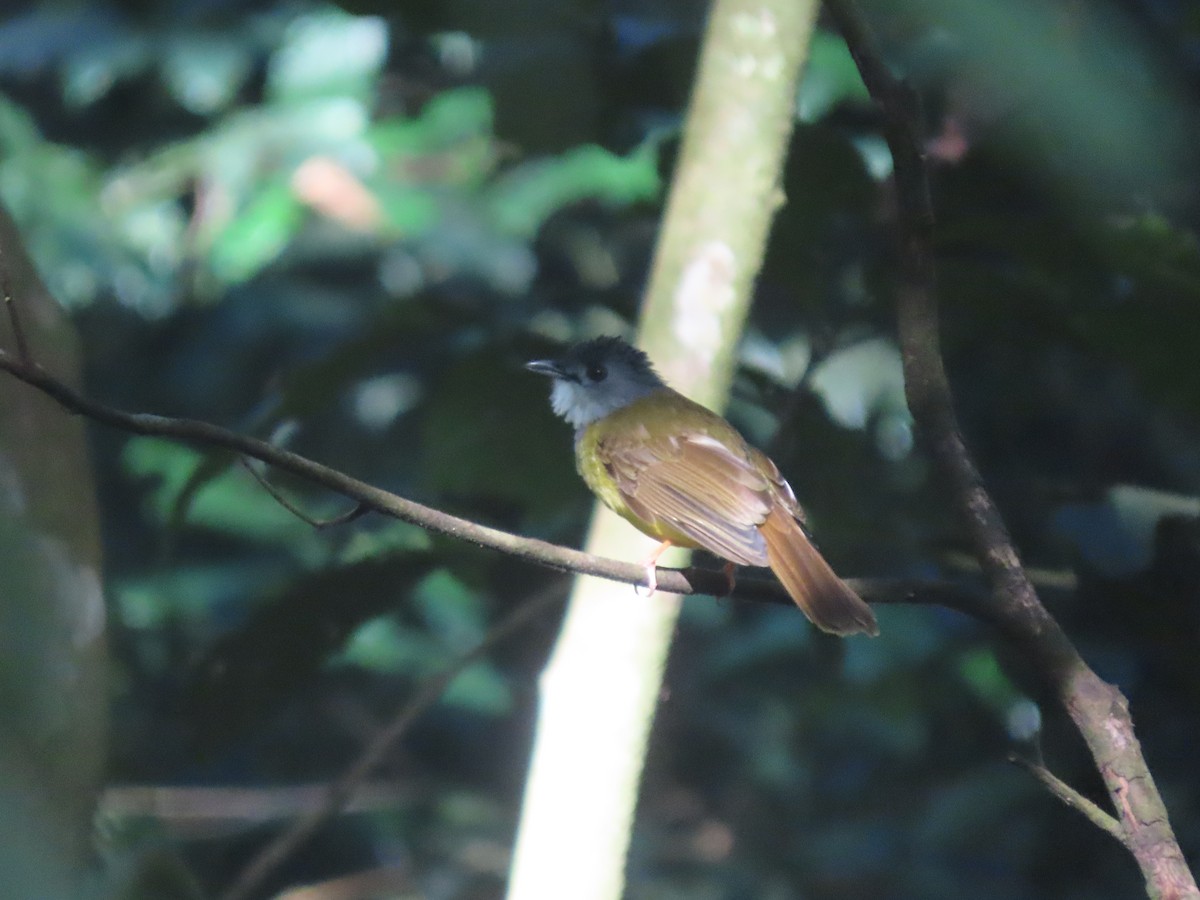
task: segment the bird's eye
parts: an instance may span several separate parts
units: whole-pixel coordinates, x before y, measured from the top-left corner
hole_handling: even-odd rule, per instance
[[[607,370],[603,365],[597,364],[593,364],[588,367],[586,373],[589,380],[596,383],[603,381],[607,375]]]

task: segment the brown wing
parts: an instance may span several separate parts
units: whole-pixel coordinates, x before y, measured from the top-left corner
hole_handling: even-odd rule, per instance
[[[774,496],[775,502],[786,510],[800,523],[803,530],[807,535],[808,531],[807,518],[790,485],[782,475],[774,462],[761,451],[754,447],[747,444],[747,450],[753,464],[770,481]]]
[[[742,565],[767,566],[767,546],[758,529],[773,505],[769,480],[755,470],[744,444],[731,449],[719,441],[699,432],[652,437],[644,431],[633,440],[611,439],[599,441],[597,452],[631,512],[647,522],[666,527],[716,555]]]

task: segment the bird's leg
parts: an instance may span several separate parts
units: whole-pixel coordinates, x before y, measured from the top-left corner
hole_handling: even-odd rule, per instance
[[[656,572],[657,562],[664,552],[672,546],[672,541],[664,540],[640,563],[646,571],[646,585],[648,589],[647,598],[651,597],[657,592],[657,577]],[[641,585],[635,585],[635,591],[641,596]]]
[[[725,594],[726,597],[732,596],[736,585],[736,579],[735,574],[736,568],[736,564],[732,562],[726,562],[722,569],[727,581],[727,588]]]

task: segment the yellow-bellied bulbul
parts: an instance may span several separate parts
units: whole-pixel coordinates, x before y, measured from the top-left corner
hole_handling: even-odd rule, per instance
[[[554,411],[574,426],[577,469],[587,484],[607,506],[662,544],[646,562],[649,587],[655,587],[654,563],[667,547],[702,548],[737,565],[769,566],[806,616],[821,630],[840,635],[879,633],[871,608],[835,574],[808,536],[801,509],[789,485],[770,458],[747,443],[726,420],[668,387],[656,373],[646,355],[618,338],[605,337],[578,344],[559,359],[528,362],[527,369],[553,378],[551,401]]]

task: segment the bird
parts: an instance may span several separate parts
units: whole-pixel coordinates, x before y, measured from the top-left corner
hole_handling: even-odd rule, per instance
[[[724,418],[669,387],[657,373],[647,355],[619,337],[604,336],[575,345],[558,358],[529,361],[525,369],[552,379],[551,404],[553,411],[573,427],[576,465],[581,477],[602,502],[641,531],[662,543],[644,560],[650,592],[656,588],[655,566],[660,555],[671,546],[705,550],[733,565],[769,567],[796,604],[817,628],[836,635],[879,634],[872,608],[835,573],[814,544],[795,494],[774,463],[750,443]]]

